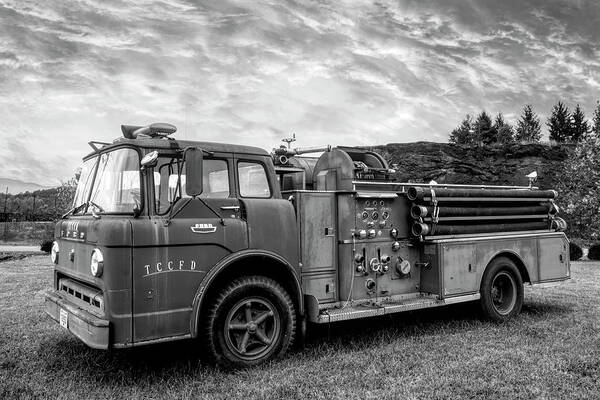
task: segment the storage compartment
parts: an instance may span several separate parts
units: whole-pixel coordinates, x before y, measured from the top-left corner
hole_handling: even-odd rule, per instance
[[[548,281],[560,279],[564,279],[565,276],[570,276],[568,243],[565,237],[547,237],[547,238],[538,238],[539,270],[539,277],[540,281]]]
[[[337,239],[336,228],[336,202],[335,193],[297,191],[293,193],[299,230],[302,285],[305,294],[314,296],[321,302],[336,301],[338,296],[337,286],[338,278],[336,265],[337,261],[336,252],[336,243]]]

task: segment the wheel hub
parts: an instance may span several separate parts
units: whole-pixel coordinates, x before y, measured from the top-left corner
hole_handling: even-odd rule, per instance
[[[251,297],[253,298],[247,298],[237,303],[228,314],[225,323],[225,342],[228,348],[237,356],[246,360],[254,360],[264,356],[275,346],[281,329],[279,316],[274,305],[265,298]]]
[[[491,296],[493,305],[497,312],[503,315],[509,314],[513,309],[516,303],[517,291],[516,283],[512,275],[504,271],[500,271],[493,279],[491,289]]]

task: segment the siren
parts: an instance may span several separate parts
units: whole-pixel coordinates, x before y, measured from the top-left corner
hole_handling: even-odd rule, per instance
[[[166,137],[172,134],[178,130],[174,125],[166,123],[154,123],[146,126],[141,126],[121,125],[121,129],[124,137],[128,139],[147,138],[159,138]]]

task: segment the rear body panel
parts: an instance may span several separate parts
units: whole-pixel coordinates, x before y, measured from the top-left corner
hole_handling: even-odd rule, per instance
[[[570,278],[570,265],[568,249],[568,241],[564,233],[558,232],[551,233],[535,233],[505,236],[482,236],[478,237],[432,240],[424,243],[424,251],[431,263],[430,267],[422,271],[422,290],[444,298],[474,293],[479,291],[483,274],[487,265],[497,256],[504,256],[520,262],[525,270],[531,284],[566,280]]]

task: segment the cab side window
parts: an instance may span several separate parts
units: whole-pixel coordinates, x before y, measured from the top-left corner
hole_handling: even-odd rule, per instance
[[[190,197],[185,194],[185,182],[186,184],[185,166],[180,159],[174,158],[161,157],[158,164],[153,173],[154,177],[155,208],[158,214],[165,214],[177,199]],[[230,194],[229,175],[227,161],[220,159],[203,159],[203,193],[198,197],[209,198],[227,198]]]
[[[244,161],[237,164],[240,194],[243,197],[266,198],[271,197],[271,192],[265,168],[263,164],[256,162],[250,162]]]
[[[203,192],[199,197],[214,198],[226,198],[230,196],[229,181],[229,177],[227,163],[225,160],[213,159],[203,159]]]

